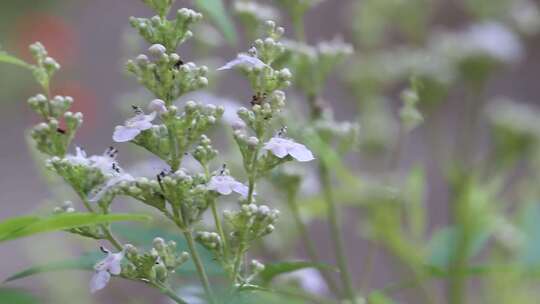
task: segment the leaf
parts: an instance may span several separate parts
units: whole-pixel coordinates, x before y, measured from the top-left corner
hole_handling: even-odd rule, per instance
[[[40,302],[36,299],[33,295],[26,291],[22,289],[8,288],[0,288],[0,302],[8,304],[36,304]]]
[[[195,0],[194,5],[200,10],[207,14],[211,20],[215,23],[222,32],[225,38],[231,45],[235,44],[237,40],[235,28],[233,23],[230,17],[226,12],[224,4],[222,0]]]
[[[370,294],[368,298],[368,303],[373,304],[392,304],[397,303],[390,298],[381,292],[379,291],[375,291]]]
[[[36,216],[23,216],[21,217],[11,218],[6,220],[2,222],[0,222],[0,240],[7,236],[11,233],[24,227],[40,219]]]
[[[456,228],[452,226],[446,227],[439,230],[434,233],[428,245],[430,252],[427,262],[429,266],[439,270],[445,272],[453,258],[454,254],[456,253],[458,240],[458,232]],[[481,250],[486,244],[489,237],[489,233],[479,233],[473,236],[472,245],[467,255],[470,259],[481,251]]]
[[[536,267],[540,266],[540,206],[535,202],[534,204],[527,204],[522,212],[518,225],[524,233],[525,237],[523,248],[519,255],[518,260],[520,263],[527,267]]]
[[[26,269],[22,271],[16,273],[7,278],[5,282],[13,281],[34,275],[44,273],[67,270],[92,270],[94,265],[101,259],[103,258],[103,253],[95,251],[95,252],[86,254],[80,257],[74,259],[51,262],[43,265],[35,266]]]
[[[40,218],[38,217],[33,217],[32,221],[29,221],[30,217],[26,217],[11,219],[0,223],[0,225],[4,230],[0,232],[0,242],[28,236],[35,234],[54,231],[70,229],[83,226],[93,225],[121,221],[145,221],[150,219],[150,216],[139,214],[113,214],[101,215],[86,213],[67,213]]]
[[[283,274],[293,272],[302,269],[309,268],[313,268],[337,271],[337,269],[331,265],[319,263],[315,263],[307,261],[295,261],[291,262],[282,262],[269,264],[265,264],[265,269],[260,273],[260,277],[263,281],[265,285],[277,276]]]
[[[30,69],[33,67],[22,60],[21,60],[5,52],[0,50],[0,62],[2,63],[6,63],[15,65]]]

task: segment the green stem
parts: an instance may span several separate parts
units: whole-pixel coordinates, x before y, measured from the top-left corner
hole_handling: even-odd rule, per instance
[[[324,163],[320,163],[319,168],[319,175],[323,188],[323,192],[327,206],[329,223],[337,261],[340,272],[341,279],[345,289],[345,294],[352,304],[356,304],[356,298],[348,265],[345,253],[342,232],[339,223],[337,206],[334,200],[330,178],[330,174],[327,167]]]
[[[188,303],[176,295],[177,294],[168,287],[161,284],[154,282],[149,283],[156,288],[157,288],[164,294],[174,301],[179,304],[188,304]]]
[[[173,172],[178,170],[180,166],[180,159],[178,155],[178,148],[177,139],[175,135],[175,129],[173,126],[174,122],[169,122],[167,125],[167,130],[169,143],[169,147],[171,154],[171,158],[169,164],[170,165]]]
[[[310,259],[313,263],[321,263],[315,246],[311,238],[310,239],[309,231],[301,217],[300,213],[296,199],[296,195],[295,191],[289,191],[287,198],[287,202],[289,207],[298,231],[306,249],[308,255]],[[326,282],[331,291],[336,295],[339,296],[340,292],[335,281],[327,271],[319,268],[318,270]]]
[[[188,247],[197,271],[201,282],[203,286],[207,299],[211,304],[215,303],[214,297],[211,289],[210,284],[201,259],[196,248],[194,239],[190,230],[184,230],[184,235],[188,245]]]
[[[218,214],[215,200],[213,198],[210,204],[211,210],[213,215],[216,228],[221,239],[222,240],[223,250],[224,259],[227,260],[228,252],[228,243]]]

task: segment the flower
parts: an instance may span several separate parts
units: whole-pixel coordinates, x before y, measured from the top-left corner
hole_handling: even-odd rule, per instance
[[[102,155],[94,155],[89,158],[90,166],[100,170],[103,174],[107,176],[114,175],[116,172],[118,167],[115,161],[118,150],[113,147],[109,147]]]
[[[108,283],[110,279],[111,275],[119,275],[121,272],[121,262],[124,256],[124,252],[112,253],[108,250],[102,247],[100,249],[108,255],[105,258],[99,262],[94,266],[95,272],[91,279],[90,284],[90,289],[91,293],[93,293],[104,288]]]
[[[486,22],[473,25],[466,34],[468,44],[471,49],[475,49],[481,51],[498,60],[509,63],[515,62],[522,58],[524,53],[523,46],[516,34],[502,24],[494,22]]]
[[[78,146],[76,148],[76,154],[74,155],[70,154],[66,155],[65,159],[70,163],[74,165],[82,165],[86,166],[90,165],[90,161],[87,157],[87,155],[84,149]]]
[[[261,68],[267,65],[258,58],[244,53],[239,53],[241,54],[238,54],[237,58],[230,61],[221,67],[217,69],[218,71],[230,69],[237,67],[237,66],[249,68]]]
[[[294,142],[293,140],[279,137],[272,137],[268,142],[263,145],[263,150],[271,151],[272,154],[279,158],[283,158],[288,155],[301,162],[305,162],[310,161],[314,159],[312,152],[305,146],[301,144]]]
[[[285,280],[286,279],[290,279],[298,281],[299,285],[303,289],[307,292],[317,295],[324,295],[328,293],[328,287],[325,282],[319,271],[312,268],[307,268],[305,269],[298,270],[283,276]]]
[[[207,186],[207,189],[218,192],[223,195],[230,195],[233,191],[243,196],[243,197],[247,197],[249,191],[248,187],[241,183],[237,181],[232,177],[228,175],[216,175],[211,178]]]
[[[116,126],[113,136],[113,140],[116,142],[126,142],[132,140],[143,131],[152,128],[152,122],[156,116],[156,112],[153,112],[147,115],[145,115],[141,110],[136,110],[136,115],[126,121],[124,126]]]
[[[126,173],[118,173],[113,176],[106,181],[104,185],[98,187],[91,192],[89,198],[88,198],[90,202],[98,202],[108,191],[125,182],[131,182],[135,180],[130,174]],[[118,166],[114,165],[114,169],[120,170]]]

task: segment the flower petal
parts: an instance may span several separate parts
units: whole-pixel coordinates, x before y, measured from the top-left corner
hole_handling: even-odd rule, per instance
[[[237,58],[234,59],[228,62],[223,66],[217,69],[218,71],[230,69],[234,68],[238,66],[242,67],[255,68],[261,68],[267,65],[258,58],[245,54],[238,54]]]
[[[93,293],[104,288],[108,283],[110,279],[111,276],[109,272],[105,271],[97,271],[92,277],[90,283],[90,292]]]
[[[126,126],[131,128],[135,128],[141,130],[141,131],[149,129],[154,125],[151,122],[155,119],[156,115],[157,115],[155,111],[147,115],[141,114],[139,114],[126,121]]]
[[[314,157],[311,151],[305,146],[301,144],[295,143],[295,145],[288,151],[290,155],[298,161],[303,162],[305,162],[310,161],[314,159]]]
[[[122,126],[117,126],[113,134],[113,140],[116,142],[127,142],[132,140],[141,132],[139,129]]]
[[[243,197],[246,198],[248,195],[249,191],[249,187],[239,182],[236,182],[233,186],[233,191],[234,191],[239,194]]]

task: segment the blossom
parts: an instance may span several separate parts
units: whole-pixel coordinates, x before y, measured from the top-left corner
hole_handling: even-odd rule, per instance
[[[298,270],[288,274],[284,275],[284,279],[291,279],[295,280],[299,283],[301,288],[310,293],[318,295],[324,295],[328,293],[328,288],[324,280],[319,271],[312,268],[306,268],[304,269]]]
[[[87,157],[87,155],[84,149],[78,146],[76,148],[76,154],[74,155],[70,154],[66,155],[65,159],[69,162],[74,165],[82,165],[86,166],[90,164],[90,160]]]
[[[108,179],[105,184],[93,190],[89,197],[89,202],[97,202],[110,190],[116,187],[125,182],[131,182],[135,180],[130,174],[126,173],[122,173],[120,172]],[[119,168],[116,165],[115,168]]]
[[[509,63],[517,61],[523,56],[523,47],[517,36],[510,30],[502,24],[494,22],[485,22],[479,24],[473,25],[466,34],[468,44],[470,48],[485,52],[487,54],[503,62],[509,62]]]
[[[90,166],[99,169],[104,175],[108,176],[113,175],[117,170],[117,166],[115,161],[118,150],[113,147],[109,147],[102,155],[94,155],[89,158]]]
[[[132,140],[143,131],[152,128],[152,122],[156,116],[156,112],[153,112],[147,115],[146,115],[141,111],[137,111],[135,116],[127,120],[123,126],[116,126],[113,136],[113,140],[116,142],[126,142]]]
[[[91,294],[99,290],[104,288],[108,283],[110,279],[111,275],[119,275],[121,272],[121,262],[124,256],[124,252],[112,253],[108,250],[102,247],[101,250],[108,254],[104,259],[99,262],[94,266],[95,272],[91,279],[90,284],[90,288]]]
[[[230,195],[233,191],[243,196],[243,197],[247,197],[249,191],[248,187],[241,183],[237,181],[232,177],[227,175],[216,175],[211,178],[207,186],[209,190],[215,191],[223,195]]]
[[[258,58],[244,53],[240,53],[236,58],[228,62],[224,65],[216,70],[218,70],[218,71],[230,69],[237,67],[237,66],[251,68],[261,68],[267,65]]]
[[[305,146],[301,144],[294,142],[293,140],[279,137],[272,137],[268,142],[263,145],[263,150],[268,150],[274,155],[279,158],[283,158],[289,155],[298,161],[303,162],[312,161],[314,157],[311,151]]]

